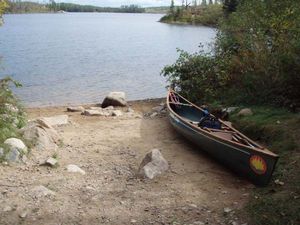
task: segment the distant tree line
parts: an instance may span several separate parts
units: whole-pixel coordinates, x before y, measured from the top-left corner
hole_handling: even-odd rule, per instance
[[[8,2],[9,6],[6,11],[8,13],[24,13],[47,12],[56,12],[60,11],[73,12],[105,12],[128,13],[141,13],[145,12],[145,9],[137,5],[125,5],[118,8],[116,7],[101,7],[89,5],[83,5],[68,3],[57,3],[53,0],[50,0],[47,4],[43,4],[35,2],[24,1],[18,0],[11,0],[9,1]]]

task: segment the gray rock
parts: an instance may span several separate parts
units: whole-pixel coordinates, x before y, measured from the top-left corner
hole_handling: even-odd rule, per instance
[[[134,113],[134,110],[133,109],[129,107],[127,110],[128,113]]]
[[[278,179],[277,179],[273,182],[276,184],[282,186],[284,185],[284,182],[283,182]]]
[[[240,110],[238,114],[238,116],[249,116],[253,115],[253,113],[251,109],[249,108],[245,108],[241,110]]]
[[[114,110],[114,106],[109,106],[102,109],[106,110]]]
[[[158,149],[154,149],[147,153],[142,162],[140,165],[138,172],[138,175],[142,177],[152,179],[158,175],[159,175],[166,171],[169,167],[168,163],[164,158],[161,153]]]
[[[223,112],[232,113],[238,109],[238,107],[229,107],[227,108],[226,108],[222,110]]]
[[[224,213],[227,214],[233,211],[231,208],[227,207],[224,208]]]
[[[39,198],[48,196],[52,196],[55,195],[55,192],[50,190],[49,189],[42,185],[37,185],[39,186],[35,186],[31,191],[31,196],[35,198]]]
[[[122,111],[120,110],[116,110],[112,111],[112,116],[114,116],[118,117],[123,115]]]
[[[71,107],[67,107],[67,111],[70,112],[83,112],[85,110],[84,107],[80,106],[69,106]]]
[[[8,205],[3,208],[3,212],[9,212],[13,210],[14,209],[10,206]]]
[[[125,92],[110,92],[105,98],[102,103],[101,105],[104,109],[105,108],[109,106],[122,106],[122,107],[127,105]]]
[[[201,221],[196,221],[192,223],[195,225],[204,225],[205,223]]]
[[[5,160],[8,162],[20,162],[20,152],[15,148],[12,149],[11,148],[7,154],[6,153]]]
[[[45,166],[46,165],[53,167],[57,166],[58,162],[58,160],[52,157],[48,158],[45,162]]]
[[[17,149],[20,153],[27,154],[27,148],[23,142],[22,140],[15,138],[10,138],[6,140],[5,140],[4,144],[8,145],[12,151],[12,149]]]
[[[79,167],[76,165],[71,164],[66,167],[68,172],[73,173],[81,173],[79,174],[85,175],[86,174],[84,170],[83,170]]]
[[[25,218],[27,217],[27,212],[25,210],[23,213],[22,211],[19,215],[19,217],[24,219]]]
[[[98,110],[92,109],[88,109],[90,110],[85,110],[82,114],[86,116],[110,116],[111,114],[110,112],[102,110],[103,109],[96,109]]]
[[[4,155],[4,149],[2,148],[0,148],[0,157],[3,157]]]
[[[155,112],[151,114],[150,117],[151,119],[155,118],[158,114],[159,113]]]
[[[64,125],[68,124],[68,119],[69,119],[68,115],[56,115],[58,116],[46,117],[42,118],[42,120],[43,120],[51,126],[57,126]]]
[[[165,107],[163,106],[155,106],[157,107],[153,107],[152,110],[154,112],[160,113],[163,109],[164,110]]]

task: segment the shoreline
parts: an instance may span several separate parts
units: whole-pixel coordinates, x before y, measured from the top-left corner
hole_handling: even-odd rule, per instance
[[[24,103],[23,108],[26,110],[35,109],[60,108],[64,108],[72,106],[81,106],[86,107],[101,106],[101,103],[81,103],[83,104],[77,103],[72,104],[66,103],[67,104],[58,105],[54,105],[36,106],[26,106]],[[136,105],[146,103],[155,103],[165,101],[166,98],[164,97],[160,97],[162,98],[151,98],[132,100],[128,100],[127,103],[127,107],[129,107],[132,105]]]

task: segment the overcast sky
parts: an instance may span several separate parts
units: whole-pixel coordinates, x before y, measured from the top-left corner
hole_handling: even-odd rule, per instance
[[[105,6],[118,7],[122,5],[126,5],[135,4],[139,5],[143,7],[156,6],[169,6],[171,1],[172,0],[56,0],[56,2],[66,2],[80,4],[84,4],[100,6]],[[181,0],[175,0],[175,4],[177,5],[181,4]],[[41,1],[39,2],[44,1],[49,2],[46,0],[39,0]]]

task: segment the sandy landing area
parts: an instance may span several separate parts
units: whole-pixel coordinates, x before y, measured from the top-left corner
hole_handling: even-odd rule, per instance
[[[200,151],[198,147],[190,143],[173,130],[166,116],[158,116],[152,119],[148,117],[94,117],[84,116],[79,113],[66,112],[66,107],[51,107],[26,109],[30,118],[55,115],[68,114],[71,124],[56,128],[63,139],[63,144],[57,151],[59,166],[54,168],[39,165],[30,161],[30,155],[27,164],[0,167],[0,224],[140,224],[242,224],[246,222],[237,216],[238,212],[244,205],[253,186],[246,181],[238,177]],[[145,154],[153,148],[158,148],[169,163],[170,169],[165,173],[151,180],[143,180],[136,178],[135,174]],[[141,115],[150,111],[153,107],[158,105],[162,100],[131,102],[133,110]],[[46,187],[53,192],[44,196],[33,195],[33,188],[40,185]],[[65,167],[69,164],[75,164],[85,171],[85,175],[67,172]]]

